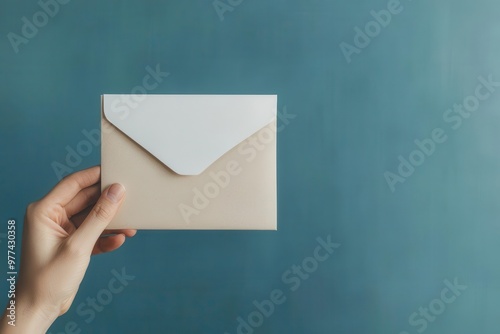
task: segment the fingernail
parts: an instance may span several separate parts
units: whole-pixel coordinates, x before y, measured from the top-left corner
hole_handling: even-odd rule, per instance
[[[108,189],[107,194],[107,198],[111,200],[114,203],[116,203],[120,201],[125,193],[125,189],[121,184],[115,183],[117,184],[114,184]]]

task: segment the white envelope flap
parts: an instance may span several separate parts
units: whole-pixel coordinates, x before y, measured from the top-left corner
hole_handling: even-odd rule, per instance
[[[181,175],[197,175],[201,173],[220,157],[247,138],[274,120],[277,112],[277,95],[103,95],[103,112],[108,121],[119,129],[175,172]]]

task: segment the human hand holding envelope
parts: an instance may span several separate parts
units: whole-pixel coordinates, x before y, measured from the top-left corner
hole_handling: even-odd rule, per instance
[[[101,185],[103,189],[113,183],[122,183],[127,190],[127,197],[120,210],[108,227],[114,229],[124,228],[143,229],[210,229],[277,230],[276,153],[276,129],[277,95],[142,95],[139,103],[131,103],[129,95],[103,95],[101,118]]]

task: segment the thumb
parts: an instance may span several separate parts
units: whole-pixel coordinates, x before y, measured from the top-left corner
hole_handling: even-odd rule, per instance
[[[100,236],[116,214],[124,199],[125,189],[121,184],[115,183],[103,191],[99,199],[78,229],[74,233],[72,236],[73,241],[77,244],[91,251]]]

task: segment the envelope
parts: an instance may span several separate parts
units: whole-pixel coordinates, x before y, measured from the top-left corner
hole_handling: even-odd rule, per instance
[[[103,189],[114,183],[122,183],[127,191],[124,203],[108,228],[211,230],[215,229],[232,230],[277,230],[276,151],[276,129],[277,95],[103,95],[101,115],[101,185]]]

